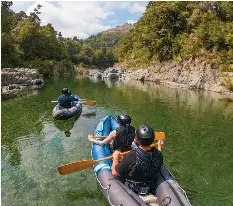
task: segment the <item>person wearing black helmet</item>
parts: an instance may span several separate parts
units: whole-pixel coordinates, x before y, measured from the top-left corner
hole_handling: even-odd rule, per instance
[[[78,95],[74,94],[72,94],[72,93],[69,89],[68,94],[68,95],[72,97],[72,100],[76,102],[77,101],[81,101],[80,97]]]
[[[158,145],[158,149],[150,147],[154,140],[154,130],[150,127],[146,125],[143,125],[136,129],[136,138],[139,146],[134,148],[129,154],[122,158],[119,151],[115,151],[113,154],[112,175],[115,176],[119,176],[121,181],[131,189],[138,194],[142,195],[147,194],[155,187],[154,182],[155,184],[155,176],[157,172],[159,172],[161,167],[163,163],[163,157],[161,151],[163,143],[160,139]]]
[[[135,136],[135,128],[129,124],[131,124],[131,118],[129,115],[125,114],[122,114],[117,117],[118,124],[119,122],[119,127],[115,130],[111,132],[107,138],[102,141],[95,140],[93,137],[93,134],[88,135],[88,139],[93,142],[100,145],[106,144],[110,144],[111,147],[113,151],[116,150],[118,150],[122,152],[125,151],[131,150],[131,146]]]
[[[71,107],[73,102],[73,98],[69,95],[69,91],[68,88],[63,88],[62,91],[62,95],[58,97],[58,102],[59,106],[66,108],[70,108]]]

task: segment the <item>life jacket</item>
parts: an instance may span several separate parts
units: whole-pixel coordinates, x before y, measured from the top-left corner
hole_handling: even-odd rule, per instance
[[[59,107],[60,106],[61,106],[65,108],[70,108],[71,106],[71,102],[69,98],[69,96],[65,95],[61,95],[58,100]]]
[[[77,95],[75,94],[71,94],[73,95],[69,95],[72,97],[73,101],[79,101],[80,99],[81,98]]]
[[[118,150],[122,152],[124,151],[131,150],[131,145],[134,139],[135,135],[135,128],[129,125],[130,126],[123,127],[125,126],[121,126],[116,129],[116,136],[113,142],[113,150]]]
[[[132,174],[133,172],[140,171],[140,174],[144,175],[146,180],[144,181],[137,181],[126,179],[125,180],[125,184],[131,189],[138,194],[144,195],[149,193],[151,189],[155,188],[155,174],[160,171],[160,169],[163,163],[163,157],[161,153],[157,149],[153,148],[152,150],[148,151],[144,151],[137,147],[134,149],[136,153],[136,162],[135,166],[131,169],[130,173]]]

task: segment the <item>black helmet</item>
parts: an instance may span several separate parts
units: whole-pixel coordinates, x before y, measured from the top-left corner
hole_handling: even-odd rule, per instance
[[[139,143],[143,146],[148,146],[152,144],[154,140],[155,134],[154,135],[154,130],[150,127],[146,125],[141,125],[143,126],[138,127],[136,131],[136,136],[139,141]]]
[[[62,91],[63,94],[68,94],[68,90],[69,92],[68,88],[63,88]]]
[[[117,119],[118,123],[121,125],[125,126],[130,124],[131,123],[131,119],[129,115],[125,114],[122,114],[118,116]]]
[[[69,89],[68,94],[69,95],[71,95],[71,91]]]

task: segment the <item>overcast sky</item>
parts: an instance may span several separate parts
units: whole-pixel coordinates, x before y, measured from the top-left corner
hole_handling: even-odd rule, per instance
[[[104,2],[96,1],[31,1],[13,1],[13,5],[12,8],[15,12],[24,11],[29,15],[38,4],[42,5],[41,9],[41,13],[40,17],[42,21],[42,25],[47,25],[45,24],[51,23],[57,32],[61,30],[63,37],[71,37],[76,36],[79,38],[86,38],[91,35],[107,29],[112,28],[125,23],[135,23],[142,15],[148,2],[149,1],[128,1],[130,2],[122,1],[102,1]]]

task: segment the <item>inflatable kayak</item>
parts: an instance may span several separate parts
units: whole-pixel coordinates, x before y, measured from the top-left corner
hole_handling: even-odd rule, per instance
[[[150,205],[153,206],[189,206],[191,205],[189,201],[185,192],[174,179],[172,175],[166,167],[162,165],[162,167],[156,178],[156,189],[155,194],[150,194],[143,196],[138,195],[131,190],[121,182],[116,177],[112,176],[111,171],[112,160],[107,160],[96,163],[94,167],[95,174],[101,190],[109,204],[113,206],[133,206],[137,205],[146,206]],[[112,130],[114,130],[119,126],[116,119],[111,116],[107,116],[100,121],[97,126],[94,134],[97,136],[105,136],[109,134]],[[92,146],[92,159],[95,160],[106,157],[111,155],[112,153],[108,145],[100,146],[93,143]],[[103,140],[99,138],[98,140]]]
[[[72,117],[77,115],[77,116],[81,114],[82,110],[82,106],[81,99],[76,95],[72,95],[74,100],[78,102],[70,108],[65,108],[61,106],[60,106],[57,104],[54,108],[52,113],[53,117],[57,120],[63,120],[68,119]]]

